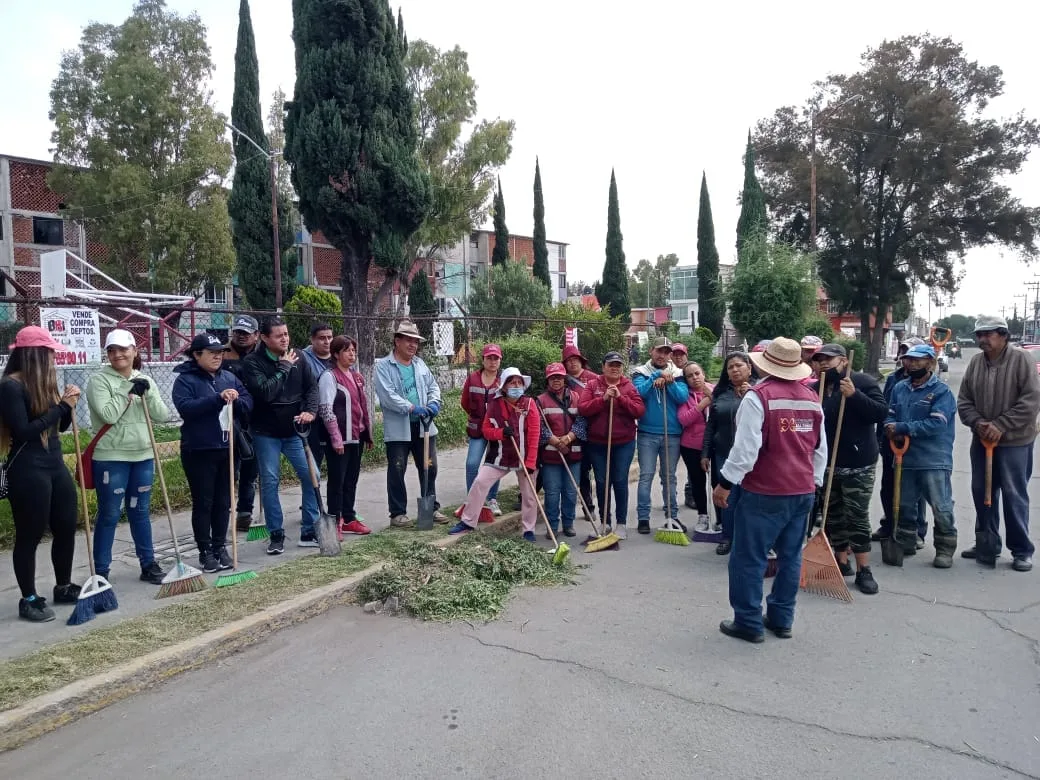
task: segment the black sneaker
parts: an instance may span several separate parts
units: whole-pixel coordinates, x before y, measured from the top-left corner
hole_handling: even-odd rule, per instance
[[[886,532],[879,528],[879,529],[871,534],[871,541],[881,541],[890,537],[890,533]]]
[[[30,622],[49,622],[55,620],[55,614],[53,610],[47,606],[45,599],[38,596],[33,596],[28,599],[24,598],[19,600],[19,617]]]
[[[202,571],[206,573],[214,573],[220,570],[218,559],[211,551],[204,551],[200,553],[199,561]]]
[[[566,537],[576,537],[576,532],[571,525],[563,528],[563,535]]]
[[[229,570],[233,568],[233,562],[225,547],[222,546],[216,551],[215,556],[218,562],[219,570]]]
[[[870,595],[878,593],[879,587],[872,575],[870,567],[862,567],[856,574],[855,584],[860,591],[865,594]]]
[[[61,586],[55,586],[53,592],[53,597],[54,603],[61,604],[75,604],[78,600],[81,590],[81,586],[72,583]]]
[[[651,533],[651,529],[648,522],[638,522],[637,530],[639,534],[647,535]]]
[[[247,532],[252,524],[252,512],[238,512],[236,516],[236,527],[238,531]]]
[[[841,560],[837,560],[838,565],[840,570],[843,577],[853,577],[856,573],[851,564],[848,560],[842,562]]]
[[[161,585],[162,581],[166,574],[162,569],[157,562],[153,561],[147,567],[143,568],[140,577],[141,581],[157,585]]]
[[[267,549],[267,555],[281,555],[284,551],[284,531],[273,531],[270,535],[270,540]]]
[[[316,534],[312,531],[310,532],[302,532],[298,541],[298,547],[305,548],[316,548],[320,546],[316,538]]]

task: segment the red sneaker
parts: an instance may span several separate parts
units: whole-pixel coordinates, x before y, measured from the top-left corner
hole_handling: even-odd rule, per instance
[[[353,520],[348,523],[341,523],[340,527],[341,533],[349,533],[359,535],[366,535],[371,533],[370,529],[358,520]]]

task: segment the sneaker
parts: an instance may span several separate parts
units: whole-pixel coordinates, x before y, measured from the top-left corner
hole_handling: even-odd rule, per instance
[[[925,540],[919,536],[916,542],[916,550],[920,550],[924,549],[925,545]]]
[[[572,526],[565,526],[562,532],[565,537],[575,537],[576,533]]]
[[[215,553],[219,568],[220,571],[230,570],[234,568],[233,560],[223,545]]]
[[[298,547],[305,548],[315,548],[320,547],[314,532],[313,530],[308,532],[302,532],[298,541]]]
[[[49,622],[55,620],[55,612],[49,607],[48,607],[44,598],[35,595],[27,599],[23,598],[19,600],[19,617],[30,622]]]
[[[649,521],[640,521],[637,526],[637,532],[640,534],[646,535],[651,533],[651,529]]]
[[[977,556],[977,549],[974,545],[970,548],[966,549],[961,552],[961,557],[965,559],[975,559]]]
[[[720,520],[717,519],[712,522],[711,528],[713,533],[721,533],[723,529],[722,524]]]
[[[53,602],[59,604],[75,604],[81,592],[81,586],[72,583],[62,586],[55,586],[53,590]]]
[[[840,570],[843,577],[853,577],[856,573],[851,564],[848,560],[844,561],[838,560],[836,559]]]
[[[889,538],[890,534],[886,532],[879,528],[879,529],[871,534],[871,541],[881,541]]]
[[[474,531],[475,529],[460,520],[460,521],[453,526],[448,531],[449,535],[458,535]]]
[[[700,514],[697,518],[695,525],[695,531],[699,533],[708,533],[710,527],[707,515]]]
[[[445,524],[449,522],[450,518],[438,509],[434,513],[434,519],[436,523],[441,524]]]
[[[525,531],[523,534],[523,540],[532,543],[536,542],[535,535],[532,531]]]
[[[407,515],[401,514],[391,516],[390,523],[392,527],[406,527],[410,525],[411,521]]]
[[[723,541],[718,544],[715,551],[716,554],[722,556],[728,555],[731,551],[732,547],[732,543],[729,541]]]
[[[236,526],[238,531],[248,531],[252,523],[252,516],[251,512],[238,512],[236,516]]]
[[[1012,565],[1013,570],[1020,572],[1027,572],[1031,571],[1033,564],[1030,556],[1015,556]]]
[[[627,539],[627,529],[625,525],[617,525],[613,527],[613,531],[619,539],[623,540]]]
[[[951,554],[943,552],[937,552],[933,560],[933,568],[946,569],[951,568],[953,564],[953,559]]]
[[[878,593],[879,587],[873,577],[869,566],[863,566],[856,574],[855,585],[863,594],[872,595]]]
[[[493,515],[497,517],[503,514],[502,510],[497,499],[489,499],[486,505],[491,511]]]
[[[141,581],[157,585],[161,585],[162,581],[166,574],[162,569],[157,562],[154,561],[147,566],[143,568],[140,577]]]
[[[213,573],[220,570],[219,562],[216,556],[210,551],[205,551],[200,553],[199,561],[201,570],[206,573]]]
[[[267,555],[281,555],[284,551],[284,531],[274,531],[270,533],[270,538],[267,550]]]
[[[370,529],[359,520],[356,519],[346,523],[341,523],[340,529],[342,533],[347,533],[359,535],[366,535],[371,533]]]

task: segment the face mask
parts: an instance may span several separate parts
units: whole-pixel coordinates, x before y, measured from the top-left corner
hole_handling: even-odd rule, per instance
[[[509,387],[506,392],[508,397],[515,400],[521,398],[524,393],[524,389],[521,387]]]
[[[916,369],[907,371],[907,375],[912,379],[917,380],[922,378],[926,376],[929,372],[929,368],[920,368]]]
[[[826,383],[832,386],[840,381],[844,377],[844,373],[841,369],[835,368],[831,368],[826,371]]]

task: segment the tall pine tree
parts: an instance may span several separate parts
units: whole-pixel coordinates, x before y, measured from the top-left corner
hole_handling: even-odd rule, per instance
[[[544,219],[545,214],[539,161],[536,156],[536,167],[534,183],[534,210],[533,251],[534,257],[533,272],[534,278],[541,280],[552,292],[552,284],[550,271],[548,263],[548,251],[546,241],[546,233]]]
[[[616,180],[614,171],[612,168],[608,200],[608,218],[605,260],[601,282],[596,284],[595,293],[600,305],[605,307],[609,305],[611,315],[627,320],[631,313],[628,290],[628,272],[623,248]]]
[[[238,282],[250,307],[256,309],[275,309],[277,304],[273,267],[272,186],[269,162],[252,144],[238,133],[233,132],[234,151],[236,160],[232,188],[228,203],[233,243],[237,258]],[[235,78],[231,117],[233,126],[263,149],[271,150],[262,119],[259,91],[258,65],[248,0],[241,0],[238,36],[235,58]],[[279,197],[279,240],[281,260],[282,302],[289,301],[295,290],[296,254],[291,250],[293,235],[286,201]]]
[[[360,366],[372,366],[377,321],[368,317],[374,314],[396,281],[414,264],[404,251],[405,243],[421,224],[430,207],[430,185],[417,153],[418,129],[414,119],[413,98],[405,76],[403,26],[399,30],[386,0],[293,0],[296,77],[295,94],[286,116],[286,156],[292,164],[292,179],[300,200],[300,210],[310,230],[320,230],[341,255],[341,294],[346,330],[358,338]],[[379,284],[369,286],[369,273],[374,262],[379,271]]]
[[[491,260],[493,265],[504,265],[509,258],[509,233],[506,223],[506,213],[500,177],[499,179],[497,192],[494,199],[493,212],[493,220],[495,243],[492,253]]]
[[[744,182],[740,200],[741,210],[737,227],[737,253],[738,261],[744,257],[744,246],[749,239],[762,239],[767,229],[767,215],[764,193],[755,173],[755,155],[750,131],[749,130],[744,161]]]
[[[709,195],[706,179],[706,174],[702,173],[697,231],[698,318],[698,325],[708,328],[715,336],[720,336],[724,327],[725,303],[720,286],[719,256],[716,244],[714,227]]]
[[[416,323],[423,337],[430,341],[433,337],[433,320],[438,313],[437,303],[426,272],[425,263],[415,270],[408,287],[408,303],[409,315]]]

